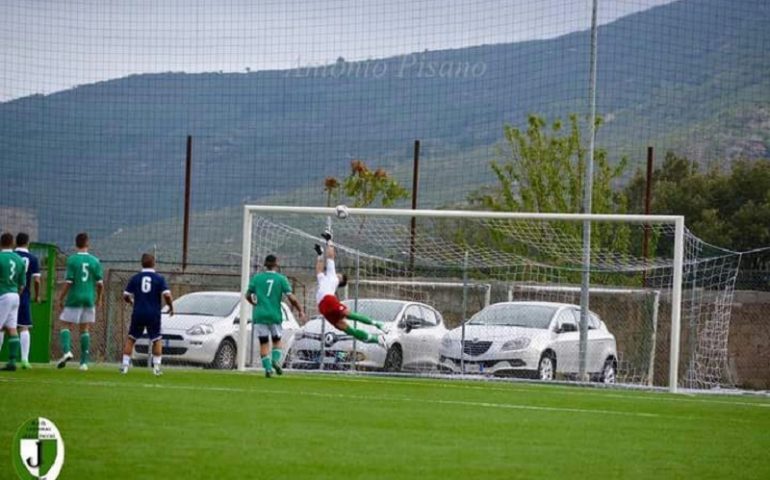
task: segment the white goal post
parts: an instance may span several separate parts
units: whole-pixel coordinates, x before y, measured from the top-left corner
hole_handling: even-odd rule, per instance
[[[443,210],[378,209],[366,208],[347,208],[350,217],[391,217],[414,218],[427,217],[437,219],[484,219],[545,221],[622,223],[644,225],[660,225],[674,228],[671,293],[671,325],[668,385],[671,392],[676,392],[678,388],[683,274],[685,230],[684,216],[668,215],[583,214],[529,213]],[[246,291],[250,278],[252,263],[252,240],[253,218],[255,214],[261,214],[274,216],[287,215],[303,215],[321,217],[336,217],[338,211],[334,208],[254,205],[245,205],[243,211],[241,282],[242,294]],[[246,360],[247,328],[239,328],[238,369],[245,370]],[[241,301],[240,319],[250,319],[250,306],[243,297]]]

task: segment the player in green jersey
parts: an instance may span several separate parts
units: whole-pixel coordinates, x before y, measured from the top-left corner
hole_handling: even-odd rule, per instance
[[[26,282],[26,272],[25,265],[21,257],[12,250],[14,239],[12,233],[3,233],[0,237],[0,332],[4,331],[9,337],[9,361],[2,370],[7,371],[16,371],[16,361],[19,357],[20,349],[20,343],[17,331],[17,319],[20,300],[20,294],[23,290]]]
[[[101,304],[104,287],[102,279],[103,274],[101,265],[98,259],[89,253],[89,239],[87,233],[79,233],[76,237],[75,241],[77,252],[68,257],[66,267],[66,282],[59,296],[59,304],[62,308],[60,319],[65,324],[60,332],[60,339],[63,355],[57,364],[57,368],[64,368],[67,362],[72,359],[70,325],[79,325],[81,353],[80,370],[88,370],[90,341],[89,326],[95,322],[95,306]]]
[[[301,319],[305,320],[305,311],[293,294],[288,279],[282,274],[278,272],[278,259],[273,255],[267,255],[264,264],[266,271],[254,275],[250,281],[246,294],[247,301],[253,305],[252,322],[260,342],[260,354],[266,377],[271,378],[274,369],[278,376],[282,374],[281,360],[282,354],[281,350],[282,324],[283,318],[281,302],[284,294],[298,313]],[[271,353],[269,343],[272,339],[273,348]]]

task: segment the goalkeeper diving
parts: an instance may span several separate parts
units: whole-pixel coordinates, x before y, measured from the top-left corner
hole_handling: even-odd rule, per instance
[[[363,330],[352,327],[345,319],[349,319],[374,326],[382,332],[386,331],[383,323],[369,318],[356,312],[351,312],[348,307],[341,303],[336,296],[337,287],[344,287],[347,283],[347,278],[345,274],[337,274],[335,267],[335,260],[336,254],[335,249],[331,242],[331,236],[327,231],[322,235],[326,240],[326,261],[324,262],[324,251],[320,245],[315,244],[315,250],[318,255],[316,263],[316,270],[318,285],[316,297],[319,311],[334,327],[366,343],[378,343],[382,346],[386,346],[384,335],[380,334],[371,334]]]

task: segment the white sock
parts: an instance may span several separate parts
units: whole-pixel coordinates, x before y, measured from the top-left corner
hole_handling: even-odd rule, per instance
[[[161,356],[153,356],[153,363],[154,367],[160,367],[161,365]]]
[[[2,349],[4,338],[4,332],[1,328],[0,330],[0,349]]]
[[[128,367],[130,364],[130,355],[126,355],[124,354],[122,358],[122,363],[124,367]]]
[[[28,330],[24,330],[19,333],[20,338],[21,350],[21,358],[22,362],[28,362],[30,347],[30,334]]]

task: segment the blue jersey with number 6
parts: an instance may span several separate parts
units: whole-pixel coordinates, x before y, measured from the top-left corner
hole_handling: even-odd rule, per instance
[[[132,319],[141,319],[146,320],[159,319],[161,315],[162,301],[163,293],[169,291],[166,281],[163,276],[157,273],[152,269],[143,269],[142,271],[131,278],[124,292],[132,295],[134,300],[134,306],[132,314]]]

